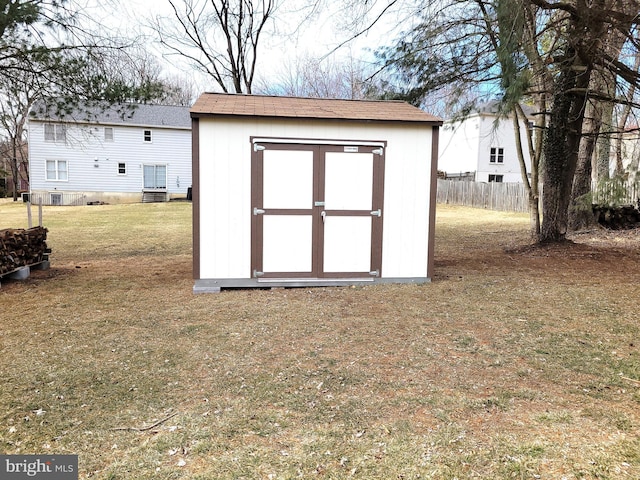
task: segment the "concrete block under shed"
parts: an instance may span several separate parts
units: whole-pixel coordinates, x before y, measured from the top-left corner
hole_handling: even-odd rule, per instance
[[[50,268],[50,261],[46,260],[43,261],[37,264],[31,266],[32,269],[39,270],[49,270]]]
[[[6,276],[8,277],[7,278],[14,280],[26,280],[30,275],[30,267],[26,266],[22,267]]]

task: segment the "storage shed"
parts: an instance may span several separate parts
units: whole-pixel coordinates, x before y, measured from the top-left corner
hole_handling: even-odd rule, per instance
[[[193,143],[193,224],[194,292],[218,292],[222,288],[322,286],[429,282],[433,274],[433,264],[438,131],[442,121],[405,102],[393,101],[362,101],[204,93],[191,108]]]

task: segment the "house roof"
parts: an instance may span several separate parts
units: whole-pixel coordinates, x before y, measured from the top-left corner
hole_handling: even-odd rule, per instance
[[[32,109],[30,113],[30,119],[45,121],[71,123],[81,123],[111,125],[128,125],[187,129],[191,129],[191,121],[189,113],[189,107],[161,105],[127,103],[110,105],[82,105],[63,112],[61,108],[54,105],[49,105],[44,102],[38,102]]]
[[[495,116],[500,115],[500,102],[496,100],[492,100],[485,103],[481,103],[472,113],[480,115],[491,115]],[[526,104],[520,104],[521,108],[522,108],[524,113],[529,117],[534,113],[534,108]]]
[[[224,116],[257,117],[298,119],[321,119],[367,121],[402,122],[417,122],[438,125],[442,124],[442,120],[402,101],[341,100],[333,99],[267,96],[239,94],[203,93],[191,109],[191,117]]]

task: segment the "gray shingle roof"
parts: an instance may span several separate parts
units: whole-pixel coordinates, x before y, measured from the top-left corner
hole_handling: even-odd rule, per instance
[[[70,112],[62,112],[56,107],[47,106],[44,102],[39,102],[31,109],[30,118],[45,121],[72,123],[83,123],[109,125],[127,125],[191,129],[190,107],[143,104],[119,104],[103,106],[82,106],[75,108]]]
[[[473,113],[481,114],[498,115],[500,108],[500,102],[496,100],[492,100],[480,105]],[[526,104],[520,104],[526,116],[531,116],[534,111],[534,108]]]

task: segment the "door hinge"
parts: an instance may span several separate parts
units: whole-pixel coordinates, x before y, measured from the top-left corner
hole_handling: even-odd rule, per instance
[[[255,270],[253,270],[253,276],[254,278],[258,278],[264,276],[264,272],[259,271]]]
[[[384,150],[382,149],[384,148],[379,148],[372,150],[372,154],[383,155]]]
[[[256,207],[253,210],[253,215],[255,216],[260,215],[265,213],[265,211],[264,209],[260,209]]]
[[[373,270],[375,271],[371,271],[370,270],[369,275],[375,277],[379,277],[380,275],[380,271],[378,270]]]
[[[370,212],[372,216],[374,216],[381,217],[382,215],[381,209],[378,209],[378,210]]]
[[[262,151],[266,149],[266,147],[262,145],[256,143],[255,142],[253,146],[254,152]]]

